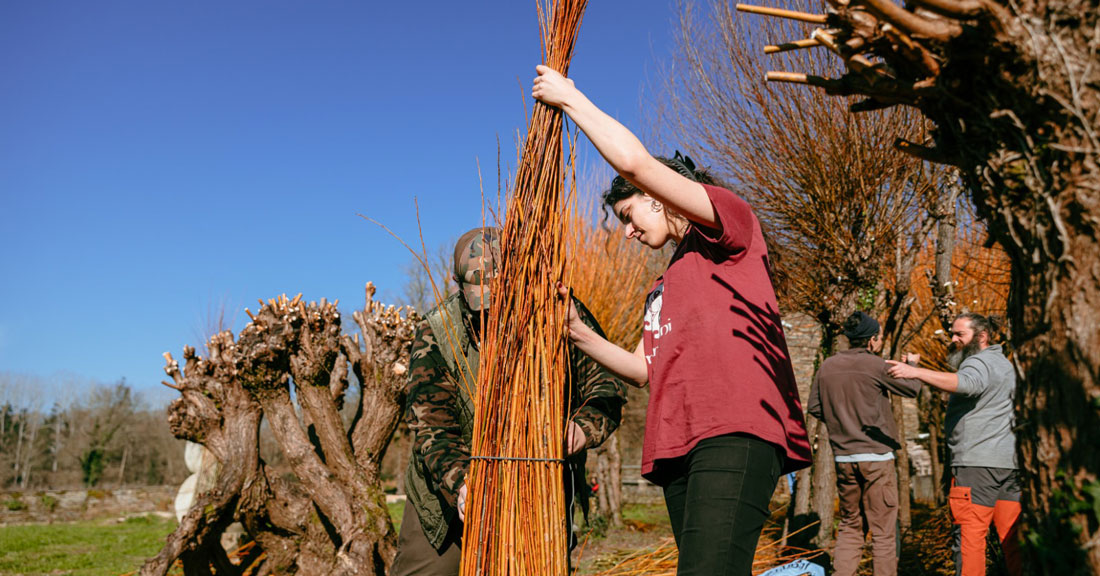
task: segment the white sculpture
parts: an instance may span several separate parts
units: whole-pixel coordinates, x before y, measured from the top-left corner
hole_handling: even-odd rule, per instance
[[[174,502],[177,520],[181,521],[200,495],[211,488],[216,475],[217,461],[211,453],[200,444],[187,441],[185,448],[185,462],[188,469],[192,473],[181,485]]]

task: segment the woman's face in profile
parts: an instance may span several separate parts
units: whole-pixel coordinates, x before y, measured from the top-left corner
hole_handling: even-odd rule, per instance
[[[635,194],[613,204],[613,211],[624,227],[624,234],[629,238],[635,239],[651,248],[658,249],[664,246],[671,237],[669,223],[662,205],[654,199],[645,194]]]

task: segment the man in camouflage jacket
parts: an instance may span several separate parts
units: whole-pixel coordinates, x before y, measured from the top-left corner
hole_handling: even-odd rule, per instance
[[[413,447],[405,484],[407,498],[398,544],[398,554],[391,571],[393,576],[428,575],[458,576],[466,489],[465,479],[469,464],[478,356],[477,344],[482,313],[490,305],[489,280],[496,273],[500,250],[499,229],[479,227],[464,234],[456,244],[454,261],[455,277],[461,289],[428,313],[414,338],[408,375],[406,421],[413,436]],[[618,427],[626,393],[624,384],[586,356],[571,349],[571,421],[567,432],[568,461],[582,482],[585,449],[600,445]],[[601,333],[595,319],[579,301],[573,300],[584,322]]]

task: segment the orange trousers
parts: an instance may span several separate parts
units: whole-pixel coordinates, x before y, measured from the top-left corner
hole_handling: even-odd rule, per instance
[[[1017,530],[1017,523],[1021,510],[1020,502],[997,499],[993,507],[976,504],[971,500],[971,487],[953,485],[950,489],[949,499],[950,509],[954,523],[958,526],[961,540],[961,576],[984,576],[986,572],[986,542],[990,523],[994,524],[1001,542],[1008,571],[1011,576],[1022,576],[1021,562]]]

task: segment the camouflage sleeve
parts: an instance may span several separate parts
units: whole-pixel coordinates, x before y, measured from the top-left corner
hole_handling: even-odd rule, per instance
[[[586,448],[593,448],[607,440],[620,424],[623,406],[626,402],[626,385],[596,362],[571,346],[570,353],[572,362],[573,400],[573,415],[572,420],[578,424],[586,435]],[[601,327],[587,308],[575,297],[573,301],[583,322],[599,334],[605,337]]]
[[[469,448],[462,438],[458,415],[459,394],[456,381],[450,373],[428,322],[424,320],[419,326],[412,344],[407,385],[407,406],[405,420],[413,436],[413,455],[421,458],[433,482],[438,485],[447,501],[454,507],[457,498],[457,491],[462,486],[469,463]]]

